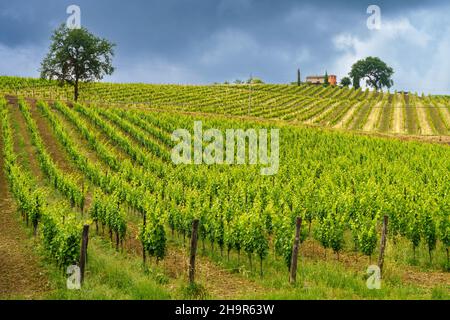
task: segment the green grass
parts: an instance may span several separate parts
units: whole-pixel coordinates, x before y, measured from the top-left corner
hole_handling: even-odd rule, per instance
[[[95,236],[90,239],[89,248],[88,264],[85,277],[85,281],[82,290],[68,290],[66,287],[66,277],[53,265],[49,264],[48,267],[51,271],[50,278],[57,287],[45,297],[45,299],[68,300],[163,300],[172,298],[169,290],[165,288],[157,272],[148,272],[144,271],[141,260],[138,257],[118,252],[112,248],[108,241]]]
[[[345,268],[340,262],[329,259],[328,261],[314,260],[304,258],[300,260],[297,285],[293,286],[287,282],[288,274],[287,269],[282,262],[271,259],[265,263],[265,274],[263,279],[256,275],[252,275],[256,282],[269,289],[267,291],[249,294],[241,298],[250,299],[439,299],[446,299],[450,298],[449,289],[444,287],[437,286],[431,289],[424,289],[414,285],[403,283],[399,275],[386,273],[385,279],[382,282],[382,286],[381,290],[371,290],[367,288],[366,283],[367,278],[365,270],[355,271],[351,271]]]
[[[417,267],[412,267],[410,263],[412,252],[407,241],[400,241],[395,246],[389,241],[385,259],[385,270],[383,276],[381,290],[371,290],[367,288],[367,267],[371,264],[376,264],[377,258],[372,256],[371,263],[367,260],[347,266],[342,260],[338,261],[335,255],[329,251],[326,258],[317,252],[313,257],[305,257],[300,245],[300,255],[298,269],[297,282],[294,286],[288,283],[288,270],[282,258],[275,256],[272,250],[263,265],[264,274],[262,279],[259,274],[259,261],[255,255],[253,261],[253,268],[251,272],[247,256],[242,252],[238,263],[237,254],[232,251],[228,262],[225,249],[222,257],[217,246],[213,254],[208,249],[205,255],[224,269],[228,270],[261,286],[263,290],[242,295],[236,299],[288,299],[390,299],[397,300],[412,299],[416,300],[429,299],[450,299],[450,287],[437,283],[433,286],[421,286],[420,281],[413,283],[404,280],[406,266],[415,272],[440,271],[445,259],[441,246],[434,253],[434,261],[431,265],[427,259],[428,255],[425,246],[417,250]],[[351,253],[350,244],[346,248],[346,252]],[[208,241],[205,248],[210,248]],[[200,248],[198,254],[203,254]],[[317,249],[320,245],[316,243]]]
[[[318,253],[312,257],[305,257],[301,245],[296,286],[289,284],[287,268],[281,258],[274,256],[272,250],[263,265],[264,274],[262,279],[259,274],[259,262],[254,256],[253,271],[250,270],[246,254],[242,254],[238,263],[237,253],[232,251],[228,262],[225,249],[222,257],[217,244],[214,253],[207,249],[204,255],[221,268],[229,270],[230,276],[239,277],[256,284],[263,289],[233,297],[233,299],[291,300],[342,299],[423,299],[450,300],[450,288],[438,283],[433,287],[421,287],[420,283],[412,284],[403,281],[403,266],[407,266],[412,250],[408,248],[408,241],[398,241],[394,251],[392,243],[388,243],[385,263],[386,267],[381,290],[369,290],[366,285],[366,266],[359,267],[355,265],[347,266],[334,255],[329,252],[326,257]],[[144,271],[141,258],[134,254],[116,251],[107,239],[102,238],[93,232],[90,237],[88,262],[83,290],[67,290],[66,285],[67,277],[63,271],[57,268],[51,259],[45,256],[44,249],[39,246],[37,252],[42,258],[42,268],[46,271],[52,290],[40,298],[48,300],[154,300],[177,299],[211,299],[220,298],[209,294],[203,283],[189,286],[185,277],[170,279],[159,266],[150,264],[148,269]],[[425,246],[417,251],[417,270],[424,271],[434,269],[443,257],[440,251],[435,251],[435,264],[426,266],[427,255]],[[169,242],[178,247],[182,246],[182,239],[178,237]],[[27,229],[30,243],[38,243],[32,237],[32,229]],[[203,255],[200,242],[198,254]],[[206,241],[206,248],[210,249],[210,244]],[[346,251],[350,250],[350,246],[346,246]],[[372,264],[377,260],[372,257]],[[15,300],[23,297],[14,297]]]

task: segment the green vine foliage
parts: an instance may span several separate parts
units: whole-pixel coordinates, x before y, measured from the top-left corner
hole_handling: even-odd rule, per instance
[[[36,232],[39,224],[44,246],[50,256],[54,258],[58,265],[62,267],[77,263],[79,256],[79,249],[81,238],[82,223],[77,219],[76,214],[70,213],[62,214],[64,209],[59,206],[49,206],[45,200],[49,195],[42,189],[34,187],[33,180],[27,171],[22,169],[17,161],[17,156],[14,152],[12,134],[8,111],[6,105],[6,101],[0,99],[0,112],[5,161],[5,169],[11,191],[15,198],[20,212],[25,216],[27,221],[31,220]]]

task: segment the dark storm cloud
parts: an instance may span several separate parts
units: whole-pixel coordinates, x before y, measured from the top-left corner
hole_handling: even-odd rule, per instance
[[[349,33],[362,39],[369,36],[366,24],[368,4],[377,4],[382,8],[383,18],[388,19],[425,9],[438,10],[447,1],[336,1],[326,1],[210,0],[122,1],[52,0],[30,1],[0,1],[0,52],[17,48],[33,48],[23,54],[23,59],[38,52],[35,62],[37,70],[39,59],[48,47],[51,31],[67,18],[65,11],[69,4],[78,4],[82,11],[82,24],[95,33],[111,40],[117,44],[115,64],[118,70],[111,80],[118,81],[184,82],[198,82],[203,83],[248,77],[250,73],[270,82],[288,82],[295,79],[295,68],[300,67],[304,73],[323,73],[327,68],[331,73],[337,54],[334,38],[340,34]]]

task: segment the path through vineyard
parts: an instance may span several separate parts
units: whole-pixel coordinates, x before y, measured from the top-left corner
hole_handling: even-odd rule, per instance
[[[439,104],[439,106],[443,119],[442,119],[446,126],[449,130],[450,132],[450,108],[448,108],[444,105],[443,104]]]
[[[33,245],[28,238],[24,228],[20,224],[15,211],[12,198],[7,189],[7,182],[4,171],[4,164],[2,159],[0,162],[0,299],[7,298],[23,298],[32,299],[39,298],[49,289],[43,269],[39,265],[38,259],[33,251]],[[0,158],[3,159],[3,142],[0,138]]]
[[[421,132],[419,132],[423,135],[431,135],[433,134],[433,130],[430,125],[426,114],[426,107],[423,103],[419,102],[418,103],[417,110],[419,123],[420,123]]]
[[[201,283],[205,288],[210,297],[218,299],[235,299],[242,296],[254,294],[260,292],[266,292],[271,289],[263,288],[253,281],[223,268],[212,261],[208,256],[204,255],[200,243],[199,244],[198,253],[196,259],[196,276],[197,282]],[[185,246],[173,243],[168,246],[166,257],[160,262],[165,274],[170,278],[174,280],[183,279],[182,283],[186,283],[189,263],[189,247],[187,238]],[[138,227],[135,223],[128,221],[128,235],[125,244],[125,250],[130,253],[140,256],[142,253],[142,246],[137,237],[139,231]],[[177,281],[172,281],[167,284],[171,291],[177,291]],[[171,241],[181,241],[181,236],[175,236]],[[150,265],[155,263],[153,259],[153,262],[148,262]]]
[[[212,261],[208,257],[201,255],[201,248],[199,248],[199,253],[196,259],[196,279],[205,287],[207,292],[211,297],[221,299],[237,299],[243,296],[252,295],[263,292],[267,293],[272,289],[263,288],[254,282],[240,275],[231,273],[231,270],[227,270],[221,267]],[[164,267],[168,275],[173,278],[186,277],[189,263],[189,257],[186,251],[178,247],[170,246],[167,257],[164,260]]]
[[[363,125],[363,130],[366,131],[373,131],[377,129],[378,121],[380,116],[382,112],[382,108],[383,104],[382,102],[378,102],[372,109],[364,126]]]
[[[392,129],[391,131],[396,134],[403,133],[404,133],[404,116],[403,107],[401,103],[402,102],[397,102],[394,106],[393,114]]]
[[[357,111],[358,107],[356,106],[354,106],[350,108],[343,116],[333,127],[336,128],[341,129],[345,128],[348,123],[352,118]]]

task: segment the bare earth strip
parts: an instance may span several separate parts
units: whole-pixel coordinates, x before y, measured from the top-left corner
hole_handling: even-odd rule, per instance
[[[33,251],[34,249],[32,245],[28,243],[27,235],[17,219],[16,213],[12,204],[12,200],[10,196],[3,187],[4,177],[1,178],[2,188],[0,195],[0,273],[0,299],[10,298],[33,299],[41,297],[49,288],[43,272]]]
[[[378,102],[372,109],[365,124],[363,128],[363,131],[370,131],[375,130],[376,123],[382,111],[382,102]]]
[[[417,104],[417,110],[418,120],[420,124],[420,134],[425,135],[433,135],[434,133],[429,123],[427,118],[426,111],[423,104],[422,103],[418,101]]]
[[[444,122],[447,128],[450,128],[450,113],[449,109],[444,106],[445,105],[440,104],[439,106],[440,108],[440,112],[442,116]]]
[[[400,133],[404,133],[404,118],[403,107],[401,103],[396,103],[394,107],[393,113],[392,128],[392,133],[396,133],[396,134]]]

